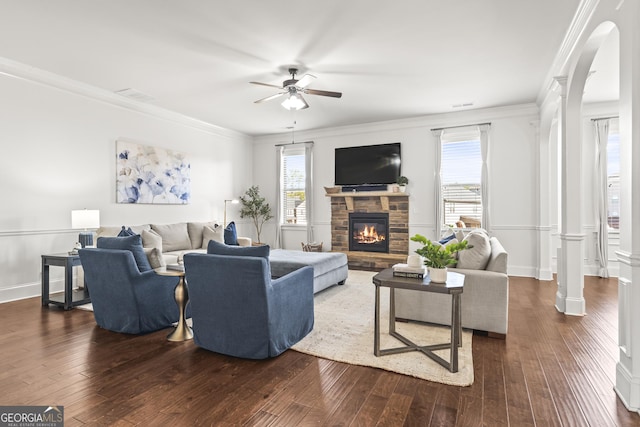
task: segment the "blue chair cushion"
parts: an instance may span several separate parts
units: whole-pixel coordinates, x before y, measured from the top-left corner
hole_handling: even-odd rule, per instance
[[[235,224],[233,221],[228,224],[224,230],[224,240],[225,244],[229,245],[233,245],[237,246],[238,245],[237,238],[237,233]]]
[[[222,255],[262,257],[269,260],[270,248],[268,245],[255,246],[235,246],[223,244],[217,241],[211,240],[208,245],[207,254]]]
[[[131,236],[121,237],[99,237],[97,240],[97,247],[104,249],[118,249],[131,251],[133,255],[139,270],[141,272],[152,270],[152,268],[145,253],[144,252],[142,244],[142,239],[140,235],[135,234]]]

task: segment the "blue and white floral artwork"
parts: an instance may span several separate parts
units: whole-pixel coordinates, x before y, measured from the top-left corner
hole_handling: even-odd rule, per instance
[[[123,141],[116,141],[117,163],[116,203],[157,204],[188,204],[190,197],[190,165],[185,154],[161,148]]]

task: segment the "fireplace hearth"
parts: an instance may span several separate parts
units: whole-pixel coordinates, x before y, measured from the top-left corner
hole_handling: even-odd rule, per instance
[[[349,214],[349,251],[355,251],[372,252],[389,253],[389,217],[388,213],[373,213],[355,212]]]

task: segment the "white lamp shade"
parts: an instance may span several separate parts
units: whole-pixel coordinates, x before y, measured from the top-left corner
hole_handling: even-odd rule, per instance
[[[86,209],[82,210],[72,210],[71,215],[72,229],[87,229],[98,228],[100,225],[100,219],[99,210],[89,210]]]

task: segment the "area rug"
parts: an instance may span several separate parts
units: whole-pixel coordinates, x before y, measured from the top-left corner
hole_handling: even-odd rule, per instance
[[[373,354],[375,287],[372,283],[372,278],[375,273],[355,270],[350,270],[348,278],[344,285],[331,287],[315,295],[314,301],[315,321],[314,327],[310,334],[292,348],[297,351],[323,358],[351,364],[374,367],[435,382],[459,386],[467,386],[472,384],[474,379],[471,346],[472,342],[472,333],[463,331],[462,338],[463,345],[459,350],[459,372],[452,373],[418,351],[377,357]],[[397,322],[395,330],[420,345],[427,345],[450,342],[450,328],[423,324]],[[389,293],[388,288],[381,288],[381,349],[402,346],[401,342],[388,334],[388,315]],[[436,352],[446,360],[449,360],[449,349]]]

